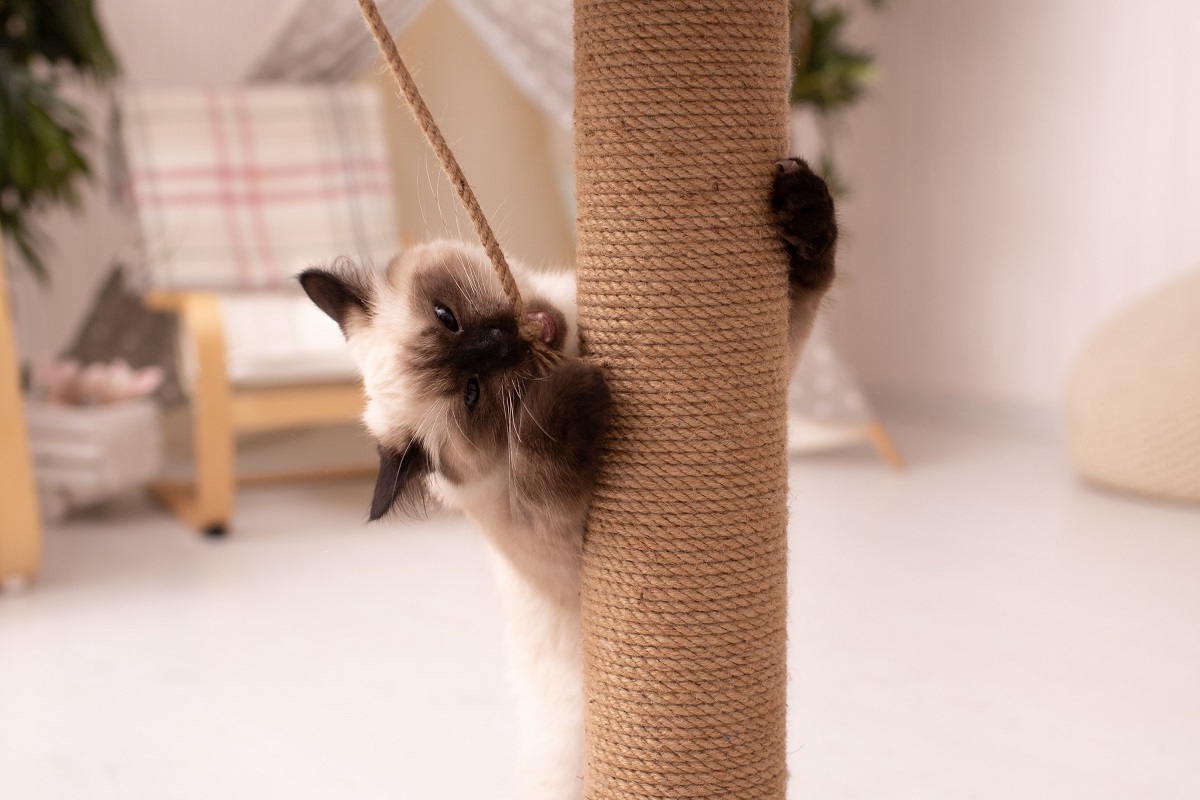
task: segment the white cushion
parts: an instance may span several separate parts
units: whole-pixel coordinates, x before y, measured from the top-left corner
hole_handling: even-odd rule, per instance
[[[356,381],[359,375],[338,325],[321,311],[304,294],[278,292],[224,293],[220,298],[229,379],[236,386],[269,385]]]

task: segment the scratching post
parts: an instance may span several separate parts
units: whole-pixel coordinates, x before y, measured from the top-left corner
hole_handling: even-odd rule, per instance
[[[783,798],[785,793],[786,419],[787,292],[785,260],[767,207],[775,162],[786,153],[787,4],[778,0],[575,0],[575,111],[580,325],[587,357],[604,368],[617,404],[588,526],[582,579],[586,709],[586,797],[591,798]]]

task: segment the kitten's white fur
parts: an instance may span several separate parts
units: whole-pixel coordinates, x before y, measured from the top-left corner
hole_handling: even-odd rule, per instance
[[[533,586],[494,543],[500,540],[532,540],[534,531],[520,530],[507,505],[507,475],[463,492],[442,484],[435,488],[447,506],[461,510],[485,531],[491,563],[506,612],[509,682],[516,704],[519,737],[518,796],[521,800],[569,800],[582,797],[583,747],[582,649],[580,628],[579,571],[574,561],[558,578],[559,593],[556,598]],[[567,356],[579,355],[575,276],[572,271],[536,272],[517,262],[509,262],[523,295],[538,294],[553,304],[566,318],[563,347]],[[582,519],[577,531],[565,534],[583,541]]]
[[[510,503],[509,463],[502,458],[458,485],[435,475],[429,480],[430,493],[446,507],[462,511],[484,532],[498,586],[506,610],[509,681],[516,701],[519,732],[519,799],[524,800],[571,800],[582,796],[583,744],[583,716],[578,554],[571,552],[526,553],[521,570],[515,566],[512,543],[582,541],[583,518],[518,519]],[[403,297],[420,263],[459,258],[483,267],[471,270],[474,291],[496,293],[502,292],[481,249],[454,242],[433,242],[408,250],[375,284],[375,313],[370,325],[350,325],[346,331],[350,349],[362,373],[368,403],[363,417],[367,428],[378,440],[386,441],[396,419],[416,420],[438,418],[440,399],[420,401],[396,363],[395,353],[414,337],[419,327]],[[580,353],[573,271],[540,272],[512,260],[510,266],[524,297],[538,296],[554,305],[565,317],[562,346],[568,357]],[[418,432],[425,437],[434,437],[433,453],[456,440],[430,426]],[[544,530],[549,526],[570,526],[573,530]],[[543,577],[535,583],[527,578],[531,572]]]

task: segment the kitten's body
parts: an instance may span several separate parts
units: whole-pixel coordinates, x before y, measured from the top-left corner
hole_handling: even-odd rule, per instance
[[[317,303],[340,323],[362,372],[368,403],[364,421],[380,447],[381,467],[370,518],[376,519],[396,506],[409,509],[430,501],[464,512],[484,533],[506,612],[510,682],[516,699],[520,732],[519,796],[525,800],[564,800],[581,794],[582,752],[582,701],[578,579],[583,530],[600,434],[607,419],[608,393],[598,370],[580,363],[573,273],[539,273],[509,262],[528,308],[552,318],[551,345],[568,360],[557,367],[542,364],[528,351],[505,369],[490,371],[496,395],[463,413],[462,381],[489,371],[475,364],[462,371],[455,387],[445,387],[421,354],[431,340],[456,338],[468,328],[467,317],[480,317],[485,331],[509,307],[481,248],[440,240],[408,250],[381,276],[346,264],[304,274],[304,286]],[[444,304],[461,323],[459,332],[448,331],[435,315],[420,312]],[[586,425],[574,425],[577,413],[586,417]],[[521,347],[509,339],[500,348]]]
[[[568,800],[582,795],[583,711],[579,603],[579,570],[584,526],[611,400],[601,372],[580,360],[573,273],[541,274],[510,263],[531,316],[541,325],[543,341],[562,355],[561,363],[546,362],[517,337],[512,311],[481,249],[444,240],[415,247],[394,261],[383,276],[348,264],[306,271],[300,280],[313,301],[340,323],[361,370],[369,403],[363,419],[380,446],[380,471],[370,516],[376,520],[395,507],[410,508],[431,498],[467,514],[485,534],[508,617],[509,662],[520,727],[520,792],[521,800]],[[836,232],[832,201],[823,183],[803,163],[781,162],[771,200],[791,265],[791,356],[794,364],[811,328],[822,295],[832,280]]]
[[[587,502],[544,505],[535,502],[536,492],[513,478],[514,462],[499,459],[492,472],[472,484],[460,486],[435,474],[430,484],[445,506],[463,511],[483,531],[507,620],[506,640],[510,687],[516,703],[519,736],[518,795],[523,800],[564,800],[582,795],[583,741],[582,660],[579,618],[579,563]],[[565,323],[561,350],[570,358],[580,355],[573,272],[537,273],[516,262],[510,262],[524,298],[542,297],[562,313]],[[485,262],[481,249],[475,255]]]

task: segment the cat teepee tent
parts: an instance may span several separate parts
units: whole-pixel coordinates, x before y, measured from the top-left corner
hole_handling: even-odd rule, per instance
[[[565,132],[571,128],[574,99],[572,17],[571,0],[447,0],[467,22],[517,86]],[[827,327],[819,321],[804,358],[793,377],[789,397],[789,453],[800,454],[871,442],[883,459],[899,467],[899,455],[847,362],[838,353]],[[358,77],[379,55],[360,19],[355,5],[344,0],[298,0],[284,5],[247,78],[253,81],[346,81]],[[400,33],[429,5],[430,0],[383,0],[377,5],[392,34]],[[571,183],[569,159],[561,159],[565,183]]]

